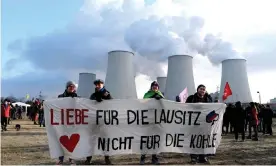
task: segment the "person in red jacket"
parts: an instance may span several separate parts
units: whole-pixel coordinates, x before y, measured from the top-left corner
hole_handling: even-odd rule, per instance
[[[2,131],[7,131],[7,128],[8,120],[10,116],[10,112],[11,108],[9,100],[6,99],[2,105],[1,103],[1,123]]]
[[[254,103],[252,102],[251,101],[250,106],[251,111],[249,113],[249,137],[248,135],[247,139],[251,139],[252,137],[251,138],[252,129],[253,127],[254,133],[253,137],[255,137],[251,140],[255,141],[258,141],[258,133],[257,129],[258,123],[258,112],[256,107]]]

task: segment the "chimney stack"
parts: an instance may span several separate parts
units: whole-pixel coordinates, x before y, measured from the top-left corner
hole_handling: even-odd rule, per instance
[[[222,73],[221,77],[220,96],[220,101],[224,101],[222,99],[226,82],[228,82],[232,91],[232,95],[227,98],[224,102],[227,103],[231,102],[230,103],[239,101],[243,103],[245,103],[252,102],[252,98],[249,85],[247,72],[246,61],[245,59],[230,59],[222,61]]]
[[[165,92],[165,97],[166,99],[175,101],[176,96],[179,95],[187,86],[188,92],[189,96],[190,95],[195,93],[195,88],[193,72],[193,57],[188,55],[173,55],[168,58],[168,69],[166,85]]]
[[[164,94],[165,93],[166,83],[167,77],[157,77],[157,81],[159,85],[159,90]]]
[[[112,51],[108,53],[108,64],[105,82],[106,89],[110,91],[111,95],[114,99],[137,99],[136,87],[135,82],[135,77],[133,61],[134,53],[127,51],[115,50],[117,51]]]
[[[90,98],[91,95],[94,91],[94,84],[93,84],[96,79],[96,75],[92,73],[79,73],[79,79],[77,92],[80,97],[86,98]]]

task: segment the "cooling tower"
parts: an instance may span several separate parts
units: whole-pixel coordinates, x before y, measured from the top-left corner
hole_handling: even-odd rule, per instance
[[[158,81],[160,91],[164,94],[165,92],[166,83],[167,77],[157,77],[157,83]]]
[[[190,95],[195,93],[195,88],[193,72],[193,66],[192,57],[187,55],[173,55],[175,56],[170,56],[168,59],[168,69],[166,85],[165,91],[165,95],[166,99],[175,101],[176,96],[179,95],[187,86],[188,92],[189,96]]]
[[[222,97],[224,93],[224,89],[226,84],[226,82],[228,82],[232,91],[232,95],[227,98],[224,102],[226,103],[240,101],[243,103],[247,103],[252,101],[252,98],[249,86],[248,78],[247,73],[246,60],[244,59],[230,59],[222,61],[222,74],[221,79],[220,94],[220,98],[219,100],[223,102]]]
[[[79,79],[77,92],[78,96],[85,98],[90,98],[91,95],[94,91],[95,85],[94,87],[94,82],[96,79],[96,75],[92,73],[79,73]]]
[[[134,54],[132,52],[124,51],[112,51],[108,53],[108,64],[105,83],[106,88],[110,91],[111,95],[114,99],[137,99],[136,87],[135,82],[135,77],[133,63]]]

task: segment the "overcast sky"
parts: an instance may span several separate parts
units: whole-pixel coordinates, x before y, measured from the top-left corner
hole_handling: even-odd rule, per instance
[[[169,55],[188,53],[194,55],[194,74],[196,86],[200,84],[206,84],[208,92],[214,92],[220,84],[221,70],[220,61],[235,56],[241,56],[247,59],[249,82],[254,101],[258,101],[257,91],[261,92],[263,103],[276,96],[276,23],[274,18],[276,14],[274,0],[239,0],[146,0],[103,0],[83,1],[53,0],[30,0],[18,1],[2,0],[2,86],[2,96],[14,95],[22,97],[28,93],[32,96],[37,96],[41,90],[44,95],[52,97],[64,91],[65,82],[69,80],[78,81],[78,72],[91,72],[96,73],[98,78],[105,78],[108,50],[121,49],[137,52],[135,64],[137,70],[136,85],[139,98],[149,89],[150,82],[158,76],[166,76],[166,59]],[[209,35],[214,36],[209,43],[204,40]],[[217,48],[209,47],[216,42]]]

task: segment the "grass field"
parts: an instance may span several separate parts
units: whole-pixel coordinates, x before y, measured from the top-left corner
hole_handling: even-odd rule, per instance
[[[1,140],[1,165],[14,165],[18,164],[31,165],[35,164],[54,165],[56,160],[51,159],[49,155],[47,139],[45,128],[41,128],[28,120],[22,121],[16,120],[18,121],[13,121],[13,124],[9,126],[8,131],[2,133]],[[263,135],[259,133],[260,135],[258,143],[247,139],[245,142],[235,142],[233,135],[224,136],[215,156],[210,158],[211,164],[227,164],[243,165],[245,164],[250,165],[255,164],[276,165],[276,136]],[[186,154],[165,153],[167,154],[160,154],[160,160],[161,164],[187,164],[190,160],[189,156]],[[111,156],[112,163],[118,165],[139,164],[139,155],[127,155],[121,156]],[[103,157],[96,157],[93,158],[93,164],[104,164]],[[13,128],[15,123],[21,124],[22,128],[21,131],[17,131]],[[276,119],[274,119],[273,131],[276,131]],[[150,164],[150,156],[148,156],[148,164]],[[80,164],[85,160],[76,162]]]

